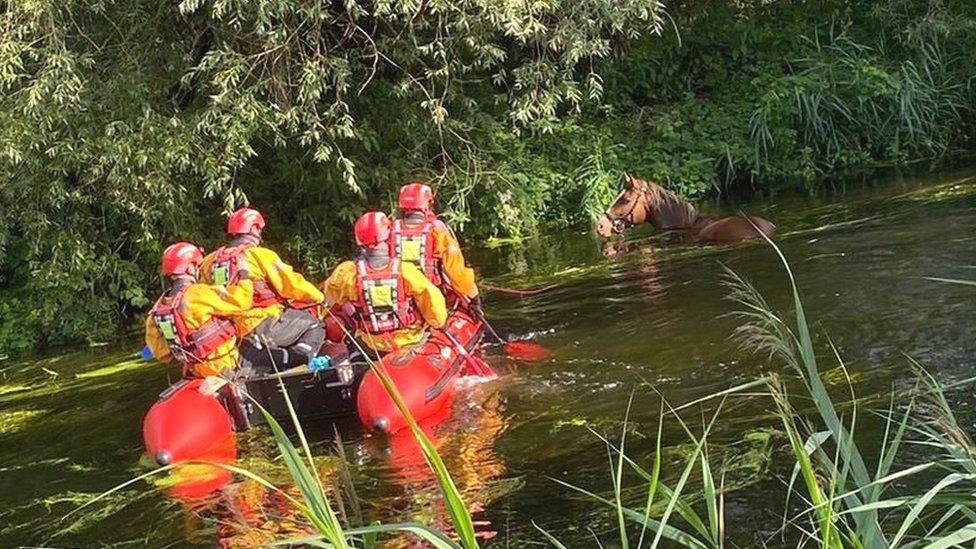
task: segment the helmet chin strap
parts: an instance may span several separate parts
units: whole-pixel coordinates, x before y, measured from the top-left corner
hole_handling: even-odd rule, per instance
[[[192,274],[184,274],[171,276],[171,285],[167,294],[171,295],[183,289],[196,281],[196,272]]]

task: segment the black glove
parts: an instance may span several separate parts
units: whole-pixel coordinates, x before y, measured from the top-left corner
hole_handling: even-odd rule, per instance
[[[482,305],[481,296],[479,295],[469,299],[468,304],[468,308],[472,315],[476,318],[483,318],[484,314],[482,309]]]

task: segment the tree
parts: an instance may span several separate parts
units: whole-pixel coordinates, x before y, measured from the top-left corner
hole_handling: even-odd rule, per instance
[[[320,169],[323,175],[309,180],[333,193],[377,194],[376,179],[357,176],[376,154],[404,153],[403,170],[429,169],[435,173],[465,165],[472,153],[472,136],[487,120],[503,120],[511,131],[546,131],[561,114],[579,109],[583,102],[601,98],[601,80],[593,70],[594,60],[611,55],[613,41],[661,31],[663,7],[657,0],[415,0],[409,1],[190,0],[169,2],[93,0],[15,0],[0,3],[0,271],[21,297],[0,296],[45,340],[98,339],[113,331],[122,314],[147,304],[161,243],[175,237],[207,240],[221,213],[247,200],[254,165],[301,165],[300,173]]]

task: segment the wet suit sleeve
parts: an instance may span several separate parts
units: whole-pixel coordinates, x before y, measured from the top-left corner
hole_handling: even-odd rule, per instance
[[[327,305],[330,306],[356,300],[358,296],[356,295],[357,291],[355,271],[356,270],[355,263],[347,261],[338,265],[331,274],[325,281],[322,286]]]
[[[444,297],[440,290],[432,283],[426,277],[414,264],[402,261],[401,266],[405,290],[415,301],[425,321],[434,328],[441,328],[447,320],[447,310]]]
[[[275,291],[279,295],[284,298],[295,301],[309,303],[321,303],[324,299],[322,292],[289,265],[283,262],[279,256],[274,252],[265,248],[252,248],[248,250],[252,260],[258,264],[268,283]]]
[[[160,332],[151,315],[146,319],[145,330],[145,341],[151,352],[154,358],[162,362],[173,362],[174,358],[167,343]]]
[[[444,274],[454,289],[470,299],[480,295],[475,280],[475,274],[472,268],[467,266],[458,242],[448,228],[442,224],[438,223],[433,230],[434,252],[441,260]]]
[[[214,285],[196,284],[187,289],[185,300],[186,315],[200,318],[201,323],[206,321],[201,313],[207,311],[212,316],[231,318],[248,314],[252,308],[253,302],[253,282],[249,280],[242,280],[237,283],[227,287]]]

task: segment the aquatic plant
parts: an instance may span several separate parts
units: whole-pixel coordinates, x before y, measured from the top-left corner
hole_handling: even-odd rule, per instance
[[[806,490],[804,511],[783,522],[801,531],[801,541],[832,547],[893,547],[910,542],[943,546],[976,538],[975,526],[958,521],[976,519],[976,501],[972,496],[976,486],[971,442],[959,426],[945,400],[942,387],[915,363],[919,382],[907,393],[893,394],[889,409],[874,413],[885,420],[885,434],[878,454],[870,456],[878,462],[874,472],[867,468],[868,451],[857,441],[858,409],[852,385],[850,412],[842,417],[840,404],[834,401],[821,380],[820,370],[796,280],[785,257],[776,245],[769,241],[789,276],[795,318],[792,326],[771,310],[754,287],[730,271],[731,298],[745,308],[742,317],[746,321],[737,334],[748,345],[781,358],[791,367],[818,411],[816,423],[800,417],[790,406],[788,393],[777,375],[769,374],[767,384],[796,460],[787,500],[796,493],[793,483],[801,474]],[[933,460],[902,468],[895,468],[904,446],[931,449]],[[898,496],[890,495],[897,481],[912,476],[918,478],[912,489]],[[845,365],[836,348],[830,345],[831,353],[842,369]],[[812,518],[813,530],[804,529],[799,522]],[[904,410],[896,414],[895,396]],[[918,439],[909,438],[909,434],[923,435]],[[919,402],[935,403],[921,408]]]
[[[796,280],[784,255],[772,241],[768,242],[784,265],[790,284],[794,311],[792,321],[774,312],[759,292],[741,276],[727,269],[730,299],[742,308],[737,314],[744,323],[735,333],[742,345],[788,367],[790,378],[772,371],[759,380],[736,386],[673,409],[662,396],[653,461],[649,472],[625,454],[626,428],[617,446],[605,441],[617,458],[611,470],[613,500],[563,481],[552,480],[612,508],[617,519],[621,547],[629,547],[631,538],[626,521],[641,526],[636,547],[644,546],[646,530],[655,533],[649,547],[658,547],[663,540],[689,548],[719,548],[725,545],[723,498],[726,489],[721,481],[716,485],[715,466],[710,465],[707,440],[727,397],[763,385],[774,406],[794,460],[788,486],[782,523],[776,535],[790,538],[796,546],[883,548],[923,546],[937,549],[958,546],[976,539],[976,446],[956,419],[945,395],[946,390],[976,381],[974,377],[944,387],[909,357],[918,382],[908,390],[892,391],[888,408],[870,413],[884,422],[884,435],[877,453],[859,441],[858,402],[849,376],[850,402],[837,402],[825,386]],[[672,489],[662,482],[661,438],[664,418],[670,415],[678,421],[694,445]],[[625,463],[642,478],[647,493],[643,508],[629,508],[621,497],[621,480]],[[686,425],[677,412],[713,400],[720,402],[698,436]],[[689,503],[684,492],[691,472],[698,469],[704,496],[703,510]],[[797,390],[815,405],[812,417],[799,414],[790,403]],[[556,535],[535,525],[554,547],[564,547]],[[906,460],[904,448],[925,452],[925,459]],[[658,494],[667,502],[664,510],[651,510]],[[829,347],[842,372],[847,370],[836,348]],[[675,513],[684,521],[683,525],[672,524]]]

